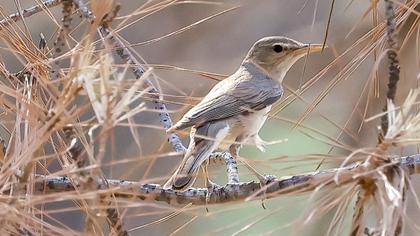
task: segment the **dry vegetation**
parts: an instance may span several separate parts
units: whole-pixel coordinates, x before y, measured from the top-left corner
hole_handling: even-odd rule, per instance
[[[375,97],[387,102],[383,112],[367,118],[367,109],[360,111],[357,105],[353,110],[363,114],[362,124],[374,121],[380,128],[377,145],[367,145],[362,148],[352,148],[333,136],[321,139],[333,148],[345,150],[347,154],[334,156],[327,154],[312,155],[296,161],[295,166],[309,160],[315,167],[321,160],[324,164],[339,163],[339,168],[323,170],[279,178],[270,175],[268,183],[240,182],[235,160],[227,153],[217,153],[211,158],[218,166],[226,164],[228,169],[228,184],[213,189],[195,188],[181,193],[159,186],[167,177],[132,182],[108,178],[109,167],[133,161],[121,156],[109,160],[115,129],[123,127],[130,130],[132,140],[140,146],[142,141],[137,137],[140,129],[157,129],[163,137],[168,135],[163,131],[172,125],[167,105],[175,102],[176,95],[160,95],[160,83],[165,80],[156,75],[155,70],[161,68],[177,71],[182,70],[213,80],[223,79],[223,75],[162,65],[147,65],[131,46],[119,33],[128,24],[134,24],[147,16],[178,4],[213,4],[205,1],[180,1],[176,0],[148,1],[128,15],[119,16],[120,5],[112,1],[91,0],[89,4],[78,0],[39,0],[37,6],[9,16],[3,12],[3,19],[0,23],[0,38],[7,47],[2,49],[13,53],[22,66],[19,72],[10,71],[5,62],[0,60],[0,101],[2,126],[0,156],[0,223],[0,235],[56,235],[101,234],[128,235],[130,230],[123,224],[132,218],[149,217],[148,212],[130,215],[130,210],[139,207],[157,208],[150,215],[168,214],[140,227],[162,224],[186,211],[204,211],[207,204],[226,204],[272,198],[308,196],[311,203],[301,217],[295,220],[303,225],[331,214],[325,235],[403,235],[407,227],[420,234],[420,225],[407,215],[407,208],[420,210],[420,201],[411,180],[420,165],[420,155],[416,150],[403,157],[403,148],[418,150],[420,139],[419,87],[413,87],[400,103],[395,102],[395,95],[398,91],[399,70],[398,53],[413,40],[417,52],[416,73],[419,78],[419,56],[420,20],[418,0],[372,2],[364,16],[372,15],[376,24],[320,72],[277,104],[273,117],[296,100],[303,100],[302,95],[316,84],[337,64],[340,70],[313,101],[307,102],[307,108],[298,121],[291,121],[295,128],[317,131],[302,124],[332,90],[360,66],[367,57],[375,56],[375,65],[366,81],[367,86],[357,103],[367,103]],[[32,37],[25,23],[39,12],[47,13],[58,29],[51,39]],[[156,160],[177,155],[185,149],[178,135],[172,134],[167,137],[173,151],[144,155],[142,160],[149,160],[148,173]],[[143,43],[148,44],[182,33],[210,19],[236,9],[227,7],[224,11],[168,34]],[[75,228],[55,216],[75,212],[85,220],[82,230]],[[160,120],[160,125],[134,122],[134,118],[144,113],[151,114]],[[179,225],[172,233],[177,234],[199,216],[192,213],[193,217]],[[387,76],[378,76],[380,63],[389,64]],[[50,11],[51,7],[62,7],[62,14],[57,20]],[[357,137],[346,125],[338,125],[342,133]],[[388,83],[387,94],[379,93],[379,84]],[[274,225],[264,233],[276,235],[276,229],[283,226]],[[80,38],[73,35],[75,28],[84,30]],[[260,220],[256,219],[253,223],[238,229],[239,234]],[[343,60],[350,52],[354,55],[350,61]],[[330,25],[328,20],[325,36],[326,41]],[[330,15],[335,13],[332,0]]]

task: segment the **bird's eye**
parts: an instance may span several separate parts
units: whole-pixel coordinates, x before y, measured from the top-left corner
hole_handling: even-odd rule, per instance
[[[274,44],[273,49],[276,53],[279,53],[283,51],[283,47],[280,45],[275,45]]]

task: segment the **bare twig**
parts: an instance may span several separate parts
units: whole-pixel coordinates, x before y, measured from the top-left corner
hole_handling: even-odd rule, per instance
[[[218,153],[214,153],[210,156],[210,160],[214,162],[222,162],[226,165],[227,171],[228,180],[228,184],[237,184],[241,181],[239,181],[239,177],[237,163],[236,159],[229,153],[225,152],[216,152]]]
[[[395,98],[397,87],[397,83],[399,79],[400,68],[398,58],[398,53],[397,55],[398,50],[397,35],[397,29],[395,15],[394,5],[393,1],[389,0],[385,0],[386,5],[387,27],[387,36],[388,48],[387,55],[389,62],[389,80],[388,85],[387,98],[393,102]],[[382,133],[386,134],[388,127],[388,118],[385,114],[381,119],[381,125]],[[386,104],[383,111],[387,111],[387,106]]]
[[[58,5],[64,0],[44,0],[42,5],[38,5],[22,10],[22,14],[18,13],[16,13],[9,15],[6,19],[0,20],[0,30],[4,27],[9,26],[12,22],[16,22],[22,19],[22,17],[29,17],[33,15],[34,14],[41,12],[46,8],[50,8]]]
[[[145,70],[123,43],[118,38],[114,37],[108,29],[99,25],[99,29],[104,38],[110,42],[117,54],[119,56],[127,63],[133,66],[133,72],[137,78],[141,77]],[[148,82],[150,88],[149,92],[155,99],[155,109],[159,111],[159,115],[161,122],[166,129],[172,126],[172,121],[170,117],[165,104],[161,100],[158,90],[154,87],[152,83]],[[226,152],[223,156],[228,169],[229,180],[233,183],[239,182],[237,171],[236,161],[229,155]],[[92,24],[94,23],[95,17],[86,5],[83,0],[73,0],[73,2],[84,17]],[[169,134],[168,140],[176,152],[183,152],[186,150],[177,134]],[[23,10],[23,17],[28,17],[33,15],[33,14],[41,12],[43,8],[39,5]],[[23,18],[19,13],[15,13],[0,22],[3,26],[8,25],[10,21],[17,21]],[[52,7],[59,4],[64,0],[45,0],[43,3],[44,7]],[[220,156],[215,153],[215,157]]]
[[[128,236],[129,235],[128,231],[123,228],[123,222],[119,212],[118,212],[117,208],[113,207],[112,206],[113,200],[113,196],[108,194],[106,194],[102,197],[101,202],[106,203],[104,204],[111,207],[106,208],[106,217],[111,233],[110,235],[124,236]]]
[[[84,18],[86,18],[92,25],[95,19],[95,16],[93,14],[89,9],[83,0],[76,0],[72,1],[77,5],[78,8],[81,12]]]
[[[118,6],[113,13],[113,14],[106,18],[101,20],[99,27],[99,31],[107,44],[112,46],[110,47],[116,50],[116,54],[122,58],[128,65],[133,65],[132,70],[137,80],[144,74],[145,70],[140,65],[140,64],[127,48],[123,44],[120,40],[113,35],[111,31],[108,30],[109,24],[115,16],[119,9]],[[150,81],[146,81],[149,88],[149,92],[153,94],[152,97],[154,98],[155,108],[159,113],[160,120],[166,130],[167,129],[172,126],[172,121],[167,110],[166,106],[163,102],[159,92]],[[122,221],[117,209],[113,208],[109,208],[106,213],[107,215],[108,223],[111,229],[119,235],[128,235],[128,232],[123,228]],[[83,0],[76,0],[74,2],[79,8],[85,18],[92,24],[94,23],[95,17],[86,5]],[[184,152],[185,148],[180,139],[176,134],[171,134],[168,140],[177,152]]]
[[[99,29],[104,39],[115,51],[118,56],[122,58],[125,62],[131,66],[133,74],[135,75],[137,79],[141,77],[145,71],[145,70],[124,44],[121,40],[114,35],[110,30],[103,25],[99,25]],[[159,111],[159,117],[162,124],[165,129],[167,129],[171,127],[173,123],[167,109],[166,105],[162,102],[162,98],[159,92],[155,87],[150,81],[146,81],[149,88],[148,93],[153,94],[151,95],[154,100],[155,106],[155,110]],[[183,145],[180,138],[177,134],[171,133],[173,134],[169,134],[168,141],[176,152],[183,152],[187,149]],[[94,16],[91,12],[86,6],[83,0],[76,0],[75,2],[76,4],[82,12],[83,16],[92,22]]]
[[[72,19],[72,15],[71,17],[72,12],[73,4],[72,0],[62,0],[62,12],[63,16],[62,21],[62,25],[57,35],[56,39],[54,43],[54,58],[55,58],[61,55],[65,49],[66,41],[67,36],[70,31],[70,27]],[[61,59],[57,59],[53,61],[51,66],[52,68],[51,72],[50,77],[51,80],[55,80],[59,79],[61,71],[60,64]]]
[[[128,65],[133,65],[132,70],[136,78],[140,78],[143,74],[145,70],[141,67],[139,62],[135,58],[132,54],[123,44],[119,39],[114,36],[112,32],[101,26],[100,31],[105,39],[109,44],[113,46],[116,50],[117,55],[121,57]],[[159,111],[159,117],[162,124],[165,129],[169,129],[172,125],[172,120],[168,112],[166,105],[162,102],[162,98],[159,92],[150,81],[146,81],[149,88],[148,93],[150,93],[154,101],[155,109],[157,111]],[[183,152],[186,150],[177,134],[171,133],[168,137],[168,141],[176,152]]]
[[[388,103],[394,103],[397,88],[397,84],[399,80],[400,68],[398,58],[398,49],[399,51],[397,40],[397,26],[395,14],[394,3],[392,0],[384,0],[385,2],[387,23],[387,36],[388,48],[387,55],[389,63],[389,72],[387,98],[388,100],[384,108],[384,112],[388,110]],[[394,232],[393,232],[395,236],[401,235],[403,227],[403,222],[402,218],[404,214],[400,212],[405,211],[403,209],[399,211],[394,211],[393,213],[398,223],[396,224]],[[383,134],[387,134],[389,126],[390,121],[388,115],[381,116],[381,127]],[[402,208],[406,208],[405,207],[406,203],[406,195],[407,187],[408,183],[405,183],[402,189]],[[387,175],[387,178],[392,180],[395,171],[390,170]],[[403,182],[407,181],[403,177]]]
[[[294,191],[307,192],[316,188],[320,182],[324,183],[327,182],[332,185],[343,185],[352,181],[359,181],[357,175],[366,172],[365,165],[356,164],[347,167],[302,174],[293,176],[287,176],[279,178],[275,178],[264,187],[258,182],[250,182],[235,184],[229,184],[219,187],[215,187],[209,194],[207,188],[191,188],[183,192],[178,192],[171,189],[164,189],[161,185],[155,184],[145,184],[138,182],[110,179],[105,181],[99,180],[99,189],[106,191],[112,191],[115,196],[123,198],[135,198],[146,201],[162,201],[171,204],[184,204],[191,203],[195,205],[216,204],[221,203],[232,202],[251,198],[256,199],[263,197],[271,198],[290,193]],[[55,192],[73,191],[74,187],[68,177],[48,177],[39,175],[35,190],[41,193]],[[420,154],[411,156],[403,157],[388,166],[392,167],[395,166],[405,168],[409,174],[415,174],[417,169],[420,165]],[[337,175],[338,172],[341,180],[337,183],[333,180]]]
[[[138,61],[120,39],[119,39],[110,31],[105,27],[102,24],[99,28],[102,35],[115,50],[117,55],[123,59],[127,64],[131,65],[132,71],[136,78],[140,78],[143,74],[145,70]],[[169,129],[173,124],[172,120],[165,105],[162,101],[162,96],[161,98],[160,93],[150,81],[146,81],[149,88],[148,93],[152,94],[152,98],[154,98],[155,110],[159,111],[160,120],[163,125],[164,129]],[[186,149],[183,145],[178,135],[173,133],[169,134],[168,141],[176,152],[185,152]],[[82,0],[76,0],[77,4],[82,7],[80,9],[83,13],[83,15],[89,19],[92,19],[93,15],[86,6]]]
[[[64,48],[66,35],[68,34],[71,21],[71,11],[74,3],[78,8],[86,19],[93,25],[95,17],[82,0],[72,1],[74,0],[64,0],[60,1],[45,1],[44,8],[54,6],[63,2],[63,12],[62,27],[59,32],[56,40],[54,44],[55,48],[55,56],[61,54]],[[144,71],[136,59],[120,40],[115,37],[108,29],[108,27],[117,11],[116,8],[115,14],[111,15],[107,18],[102,20],[101,24],[98,25],[100,31],[106,42],[116,50],[116,54],[122,58],[127,64],[134,65],[133,72],[138,80],[143,75]],[[159,91],[153,85],[150,81],[146,81],[155,103],[155,108],[159,113],[160,120],[166,130],[173,125],[165,105],[162,101]],[[122,221],[116,208],[109,207],[106,213],[107,221],[111,230],[118,235],[128,235],[127,231],[123,229]],[[77,141],[72,146],[70,153],[72,157],[76,162],[78,167],[83,167],[86,163],[80,159],[81,154],[83,150],[79,139],[75,137],[73,128],[67,130],[71,139]],[[99,185],[96,181],[98,176],[88,176],[89,178],[80,178],[76,176],[79,181],[75,181],[81,186],[77,188],[85,191],[91,189],[95,189]],[[169,135],[169,141],[177,152],[182,152],[186,150],[179,137],[175,134]],[[95,222],[96,213],[88,209],[86,223],[88,232],[94,232],[93,228],[97,228]],[[8,18],[0,21],[0,26],[7,26],[13,21],[19,21],[22,17],[20,14],[13,14]],[[54,60],[52,67],[53,69],[50,75],[52,79],[57,79],[60,74],[60,69],[59,60]],[[37,6],[22,11],[23,18],[42,11],[43,7]],[[113,203],[105,201],[109,205]],[[83,171],[81,173],[83,177]]]

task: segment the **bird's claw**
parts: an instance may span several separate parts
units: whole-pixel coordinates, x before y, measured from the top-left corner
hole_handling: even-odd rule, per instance
[[[261,189],[263,189],[263,198],[261,198],[261,205],[264,210],[266,209],[265,200],[266,198],[265,193],[267,189],[264,187],[266,186],[273,182],[276,178],[275,176],[271,175],[258,175],[260,176],[256,176],[259,178],[260,184]]]
[[[259,179],[261,184],[262,184],[262,186],[268,185],[269,183],[273,182],[276,178],[276,176],[272,175],[261,175],[260,178],[262,179]]]
[[[209,180],[207,180],[206,186],[207,190],[206,197],[206,205],[210,202],[210,198],[215,189],[219,188],[221,187],[217,184]],[[208,208],[206,206],[206,211],[209,212]]]
[[[262,187],[263,186],[264,186],[272,182],[272,181],[276,179],[276,177],[272,175],[259,174],[258,172],[254,172],[254,174],[258,179]]]

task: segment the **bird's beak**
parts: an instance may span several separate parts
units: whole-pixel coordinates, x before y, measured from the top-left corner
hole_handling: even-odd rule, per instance
[[[300,55],[308,53],[317,52],[321,51],[328,46],[325,45],[325,46],[322,44],[305,44],[304,46],[300,48],[295,50],[294,53],[296,55]]]

